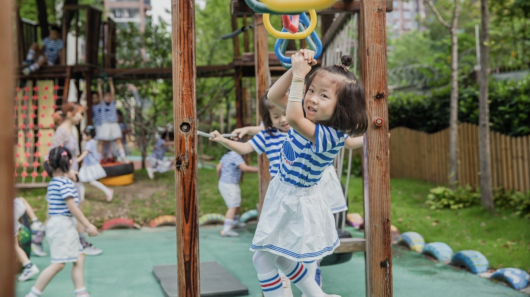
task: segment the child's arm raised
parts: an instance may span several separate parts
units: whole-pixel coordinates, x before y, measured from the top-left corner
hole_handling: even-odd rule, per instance
[[[112,101],[115,101],[115,89],[113,81],[113,78],[111,77],[110,76],[108,80],[109,82]]]
[[[247,126],[249,127],[238,128],[231,132],[233,133],[230,134],[238,134],[238,136],[233,138],[242,138],[246,135],[253,135],[251,136],[258,134],[260,131],[264,129],[264,127],[262,126]]]
[[[86,227],[86,229],[87,233],[91,236],[96,236],[98,233],[97,228],[92,224],[88,221],[82,212],[77,206],[73,197],[68,197],[70,198],[65,199],[66,204],[70,212],[82,225]]]
[[[249,154],[255,150],[252,147],[249,143],[242,143],[235,141],[230,140],[223,137],[221,135],[218,131],[214,131],[210,133],[215,136],[214,137],[208,139],[211,141],[219,142],[220,143],[225,147],[241,155]]]
[[[288,97],[287,92],[290,87],[293,75],[292,69],[290,69],[284,73],[271,87],[268,91],[267,95],[267,99],[283,110],[286,109]]]
[[[345,144],[344,145],[346,149],[354,149],[359,148],[363,146],[363,136],[360,136],[356,137],[349,137],[345,140]]]
[[[100,78],[99,77],[97,81],[98,87],[98,92],[100,103],[103,99],[103,95],[102,86],[103,80]]]

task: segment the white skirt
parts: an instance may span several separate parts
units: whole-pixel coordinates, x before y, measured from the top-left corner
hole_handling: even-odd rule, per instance
[[[76,227],[77,223],[74,217],[59,215],[55,215],[50,217],[46,225],[46,237],[50,245],[51,261],[53,263],[59,263],[76,262],[78,255],[82,253],[82,248]]]
[[[104,177],[106,177],[106,173],[103,168],[100,164],[93,164],[95,165],[91,165],[87,166],[83,165],[80,170],[78,176],[80,182],[89,182],[98,180]]]
[[[118,123],[101,123],[103,124],[96,129],[97,134],[95,139],[100,140],[107,141],[111,141],[122,138],[122,134],[121,129]]]
[[[333,214],[344,211],[348,210],[342,187],[335,170],[333,166],[328,166],[324,171],[319,183],[323,192],[324,197],[327,199]]]
[[[241,192],[239,184],[231,184],[220,182],[219,181],[218,188],[224,200],[227,207],[229,208],[240,207],[241,203]]]
[[[297,187],[281,181],[279,177],[275,177],[269,184],[259,222],[257,226],[250,250],[255,251],[266,251],[289,258],[294,261],[308,261],[320,259],[327,255],[332,254],[334,250],[340,243],[335,226],[335,222],[328,201],[322,197],[322,192],[318,185],[306,188]]]

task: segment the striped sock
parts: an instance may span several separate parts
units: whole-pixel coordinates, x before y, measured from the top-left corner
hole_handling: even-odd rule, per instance
[[[82,287],[82,288],[77,289],[76,288],[74,292],[76,296],[83,294],[86,294],[87,292],[86,287]]]
[[[31,48],[28,52],[26,59],[26,61],[28,61],[29,62],[34,60],[36,52],[35,54],[35,51],[32,49]]]
[[[231,229],[234,224],[234,220],[228,219],[225,218],[224,223],[223,231],[225,232],[231,230]]]
[[[316,260],[312,260],[314,261],[304,261],[303,263],[306,267],[308,270],[308,274],[309,272],[310,276],[316,280],[316,273],[318,266]]]
[[[33,72],[39,69],[40,65],[39,67],[38,63],[35,63],[31,65],[30,64],[29,68],[31,72]]]
[[[29,297],[40,297],[42,293],[42,292],[38,290],[34,287],[32,287],[28,295],[26,296]]]
[[[264,295],[266,297],[284,297],[283,289],[283,285],[281,281],[280,275],[276,269],[266,274],[258,274],[258,278]]]
[[[322,290],[316,282],[314,276],[310,274],[304,264],[300,262],[294,262],[289,268],[284,271],[289,272],[285,274],[291,281],[294,284],[308,297],[321,297],[325,295]]]

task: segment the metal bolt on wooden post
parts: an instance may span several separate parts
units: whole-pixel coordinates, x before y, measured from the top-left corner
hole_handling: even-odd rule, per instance
[[[195,24],[194,11],[195,5],[194,0],[186,0],[182,1],[172,0],[172,23],[173,93],[175,140],[175,171],[176,205],[177,259],[178,296],[195,297],[200,297],[199,262],[198,197],[197,137],[196,104]]]
[[[386,0],[362,0],[360,15],[360,45],[361,71],[362,81],[364,85],[368,116],[369,119],[380,118],[383,123],[379,128],[371,121],[365,136],[363,153],[364,179],[364,200],[366,252],[366,296],[388,297],[393,296],[392,277],[391,239],[390,234],[391,225],[390,216],[390,175],[388,125],[388,103],[387,96],[376,96],[380,94],[388,94],[387,80],[386,7]]]

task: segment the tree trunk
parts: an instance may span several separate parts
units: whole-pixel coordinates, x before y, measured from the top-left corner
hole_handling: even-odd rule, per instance
[[[46,1],[44,0],[36,0],[36,2],[38,13],[38,20],[41,31],[41,39],[43,39],[49,36],[49,28],[47,10]]]
[[[489,58],[489,29],[488,25],[489,19],[488,0],[481,0],[481,6],[482,18],[481,20],[482,30],[480,34],[480,63],[479,88],[480,92],[479,97],[479,147],[480,169],[481,201],[482,206],[493,212],[494,208],[492,186],[490,156],[489,121],[488,86]]]
[[[459,6],[458,1],[455,1],[455,7],[453,13],[452,25],[450,30],[451,36],[451,87],[450,110],[450,121],[449,162],[449,183],[451,188],[456,188],[458,183],[458,37],[457,32],[458,22]]]

